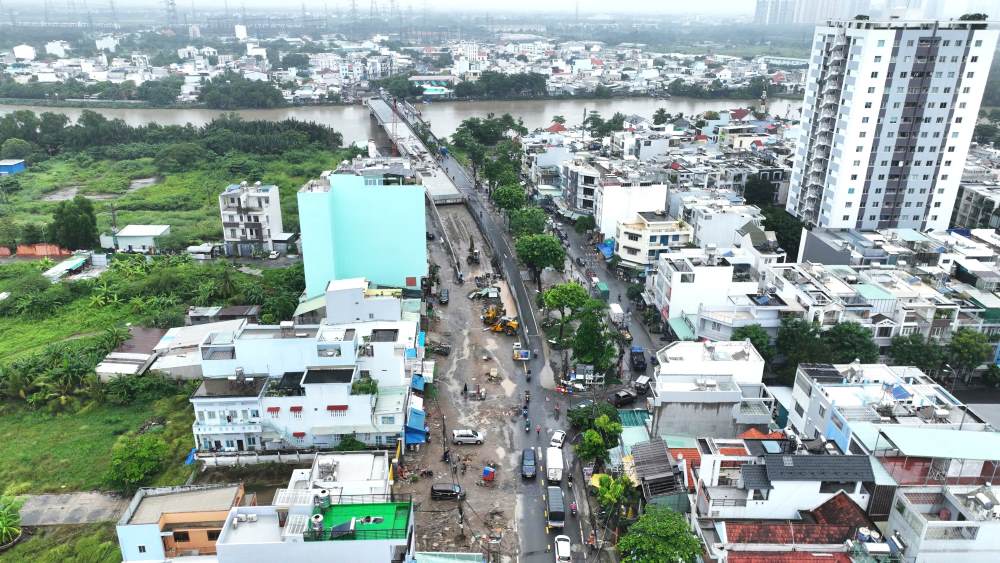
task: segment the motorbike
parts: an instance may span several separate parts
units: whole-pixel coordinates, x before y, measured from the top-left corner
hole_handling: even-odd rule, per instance
[[[524,429],[526,433],[529,433],[531,428],[531,425],[530,420],[526,418],[525,421],[525,425]]]
[[[570,503],[570,509],[572,516],[576,516],[578,512],[578,510],[576,502],[575,501]]]
[[[525,407],[523,407],[522,410],[522,416],[526,419],[528,415],[528,409]]]

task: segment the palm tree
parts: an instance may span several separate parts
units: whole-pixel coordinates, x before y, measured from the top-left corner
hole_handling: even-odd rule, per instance
[[[102,343],[104,348],[108,350],[113,350],[126,341],[131,336],[130,331],[127,327],[119,326],[113,326],[107,328],[104,333]]]

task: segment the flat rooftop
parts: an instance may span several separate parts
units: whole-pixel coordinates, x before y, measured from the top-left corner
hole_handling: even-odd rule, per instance
[[[192,396],[197,397],[232,398],[243,397],[257,397],[268,380],[268,375],[255,375],[236,381],[226,378],[220,378],[204,379]]]
[[[153,524],[158,523],[162,514],[169,513],[228,511],[237,500],[240,490],[240,485],[229,485],[213,488],[199,488],[191,490],[181,490],[154,494],[155,489],[144,489],[140,491],[149,491],[143,496],[127,524]]]
[[[355,370],[354,366],[347,368],[308,368],[302,380],[302,385],[309,384],[349,383],[353,381]]]

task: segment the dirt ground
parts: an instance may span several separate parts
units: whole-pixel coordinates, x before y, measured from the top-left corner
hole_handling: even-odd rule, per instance
[[[419,477],[414,483],[401,479],[397,491],[413,494],[418,513],[417,549],[446,551],[455,550],[492,551],[513,559],[518,543],[513,523],[520,467],[520,453],[514,445],[514,433],[523,431],[520,409],[523,397],[517,394],[515,378],[524,378],[522,369],[512,358],[513,337],[483,331],[480,318],[482,303],[468,299],[467,294],[475,288],[474,276],[491,270],[487,249],[466,209],[461,206],[440,207],[442,220],[467,272],[464,285],[457,285],[445,250],[440,241],[430,243],[431,259],[441,267],[442,288],[448,288],[452,296],[450,304],[436,308],[439,314],[429,330],[428,339],[451,343],[453,352],[447,357],[439,357],[434,382],[436,397],[425,400],[432,443],[407,456],[407,466],[419,475],[421,470],[433,470],[434,477]],[[454,501],[431,501],[429,495],[431,483],[454,483],[461,485],[468,494],[459,511],[459,503]],[[451,430],[465,428],[477,430],[486,434],[483,446],[450,444]],[[471,233],[484,256],[479,267],[464,264]],[[481,478],[484,465],[496,463],[497,467],[495,482],[484,487]],[[506,283],[499,281],[507,312],[516,311]],[[478,387],[485,390],[486,399],[481,401],[463,397],[463,388],[466,384],[471,395]],[[487,374],[496,367],[502,379],[497,382],[488,381]],[[451,464],[442,461],[443,445],[451,451]],[[435,224],[433,231],[440,235]]]

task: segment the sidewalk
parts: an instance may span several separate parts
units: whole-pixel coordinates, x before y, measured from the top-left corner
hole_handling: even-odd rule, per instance
[[[130,499],[100,492],[77,492],[79,493],[27,495],[20,511],[23,526],[49,526],[117,521],[128,505]]]

